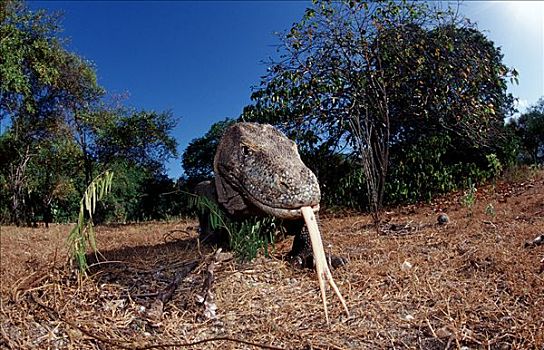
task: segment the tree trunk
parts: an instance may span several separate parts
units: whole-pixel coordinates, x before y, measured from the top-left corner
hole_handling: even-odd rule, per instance
[[[26,170],[29,160],[31,159],[30,148],[27,147],[23,155],[21,155],[19,164],[12,166],[10,170],[9,179],[12,206],[11,219],[12,222],[19,226],[28,219],[26,214],[25,195],[25,190],[27,186],[26,181]]]

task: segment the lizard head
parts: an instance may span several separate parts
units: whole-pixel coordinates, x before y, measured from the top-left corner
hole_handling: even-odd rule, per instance
[[[300,208],[304,206],[312,207],[316,212],[319,208],[320,194],[319,184],[316,177],[310,169],[305,166],[300,157],[296,144],[282,133],[270,125],[253,123],[237,123],[227,129],[218,146],[214,160],[214,169],[217,181],[223,189],[218,191],[219,201],[229,209],[229,198],[238,198],[238,202],[242,201],[247,205],[253,206],[266,214],[285,219],[302,218]]]

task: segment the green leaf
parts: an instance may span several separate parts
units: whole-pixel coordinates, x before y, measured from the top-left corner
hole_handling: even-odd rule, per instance
[[[95,178],[88,186],[80,202],[80,209],[77,223],[71,231],[68,238],[68,243],[81,273],[86,273],[88,267],[85,255],[88,242],[92,250],[96,252],[97,250],[94,227],[92,220],[92,214],[94,213],[98,199],[96,195],[97,193],[97,187],[102,187],[109,190],[111,188],[112,172],[106,171]],[[89,217],[86,221],[84,212],[87,211]],[[109,192],[105,190],[105,195]]]

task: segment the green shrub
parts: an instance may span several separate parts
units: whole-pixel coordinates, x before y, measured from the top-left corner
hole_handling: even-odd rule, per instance
[[[213,201],[203,196],[191,195],[190,204],[196,211],[207,216],[209,221],[208,223],[210,228],[215,231],[222,231],[228,235],[228,243],[229,247],[234,253],[238,261],[252,261],[261,251],[268,257],[268,246],[274,243],[274,238],[278,228],[278,220],[271,217],[251,217],[240,220],[233,220],[227,216],[225,212]]]

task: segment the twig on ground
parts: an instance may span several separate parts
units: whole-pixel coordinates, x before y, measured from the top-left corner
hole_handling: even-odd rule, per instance
[[[204,305],[204,317],[208,319],[215,319],[216,315],[215,312],[217,309],[212,291],[212,286],[215,279],[214,272],[216,265],[220,264],[219,258],[222,250],[220,247],[214,254],[212,259],[207,268],[205,272],[206,277],[205,277],[201,293],[201,295],[197,295],[197,300],[200,304]]]
[[[168,303],[172,298],[176,290],[181,282],[198,264],[196,261],[192,261],[185,266],[181,271],[176,272],[174,278],[170,284],[158,295],[157,299],[161,300],[163,304]]]
[[[157,297],[151,304],[149,308],[146,313],[146,318],[150,321],[152,326],[157,327],[161,325],[161,321],[163,316],[164,306],[172,299],[174,294],[182,280],[199,264],[195,261],[190,261],[181,271],[177,271],[171,283],[163,290],[157,293]]]
[[[178,229],[174,229],[170,230],[163,235],[163,241],[167,243],[167,239],[171,239],[174,241],[179,240],[179,238],[174,238],[173,235],[174,233],[179,232],[187,234],[187,236],[191,236],[191,233],[186,230]]]
[[[193,342],[183,342],[163,343],[155,344],[135,342],[125,342],[99,336],[93,331],[91,331],[69,320],[63,318],[61,314],[56,310],[44,303],[31,292],[31,299],[39,306],[50,315],[51,318],[56,319],[65,323],[73,328],[78,330],[87,336],[104,343],[116,346],[123,349],[138,350],[158,349],[182,347],[189,347],[216,341],[226,341],[248,345],[264,349],[277,350],[286,350],[283,348],[277,347],[265,344],[261,344],[225,336],[226,337],[217,337],[209,338]]]

